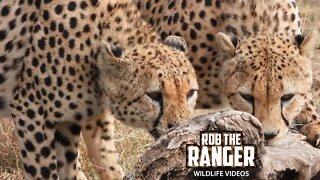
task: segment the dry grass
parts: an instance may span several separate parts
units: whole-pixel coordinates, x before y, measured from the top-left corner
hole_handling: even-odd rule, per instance
[[[298,0],[298,6],[300,7],[301,11],[302,26],[304,27],[304,32],[309,32],[313,30],[318,30],[319,33],[320,31],[320,1],[318,0],[307,0],[309,1],[302,0]],[[315,57],[312,62],[313,64],[314,78],[318,81],[320,81],[320,70],[319,72],[320,66],[320,40],[316,51]],[[316,105],[319,112],[320,106],[320,98],[318,95],[315,100]]]
[[[135,129],[125,126],[117,122],[116,125],[116,144],[120,157],[120,161],[125,171],[129,171],[133,166],[137,160],[139,156],[143,153],[146,148],[151,141],[151,139],[148,134],[143,131],[144,130]],[[14,139],[13,132],[13,127],[12,122],[6,120],[2,120],[0,124],[0,180],[21,180],[23,179],[21,167],[21,164],[19,160],[19,151]],[[302,23],[306,31],[313,29],[317,29],[320,30],[320,0],[307,0],[309,1],[298,0],[298,5],[300,6],[302,18],[303,19]],[[81,160],[82,166],[87,176],[91,179],[98,179],[95,175],[92,167],[89,161],[85,157],[85,149],[82,143],[81,150]]]
[[[298,5],[300,8],[301,9],[302,25],[306,31],[314,29],[316,29],[320,30],[320,1],[318,0],[298,0]]]
[[[117,149],[119,154],[120,162],[125,172],[127,172],[131,170],[136,162],[137,162],[139,155],[140,155],[144,152],[148,145],[152,142],[152,138],[143,130],[130,127],[126,126],[119,122],[115,122],[116,130],[116,135],[115,139]],[[91,177],[93,179],[99,179],[95,176],[93,168],[90,162],[86,157],[86,152],[85,148],[84,143],[82,143],[81,148],[81,161],[83,169],[87,177]]]
[[[0,141],[0,179],[6,180],[5,179],[11,180],[12,179],[21,180],[23,179],[22,175],[21,166],[19,159],[19,151],[17,146],[15,142],[15,139],[13,133],[13,126],[11,122],[6,120],[3,120],[0,124],[0,136],[1,134]]]
[[[143,153],[146,148],[152,141],[151,137],[144,131],[139,129],[135,129],[124,125],[119,122],[116,122],[116,146],[119,153],[120,161],[122,166],[126,172],[132,169],[137,160],[139,155]],[[19,150],[15,142],[14,131],[14,127],[12,123],[8,120],[2,120],[0,124],[0,180],[21,180],[23,179],[21,167],[21,163],[19,159]],[[98,179],[95,175],[93,168],[90,162],[86,156],[86,149],[83,142],[81,145],[81,160],[82,167],[86,175],[92,179]]]

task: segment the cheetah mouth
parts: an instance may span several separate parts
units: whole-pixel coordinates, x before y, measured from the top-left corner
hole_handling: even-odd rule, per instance
[[[274,139],[268,140],[264,140],[264,145],[267,146],[274,146],[278,144],[279,142],[280,140],[281,142],[281,138],[276,138]]]
[[[264,145],[267,146],[274,146],[279,145],[285,142],[286,141],[286,137],[289,136],[290,136],[289,129],[285,131],[285,130],[280,131],[278,135],[271,139],[267,140],[265,138],[264,143]],[[298,132],[296,129],[295,131],[291,131],[291,133],[296,133]]]
[[[159,139],[162,135],[166,133],[168,130],[167,130],[160,128],[154,127],[156,128],[154,128],[151,130],[149,132],[155,140]]]
[[[152,136],[154,139],[155,140],[159,139],[159,138],[165,134],[166,134],[172,130],[177,128],[175,127],[179,127],[179,125],[176,125],[172,127],[167,129],[167,128],[158,127],[154,128],[150,131],[149,132]]]

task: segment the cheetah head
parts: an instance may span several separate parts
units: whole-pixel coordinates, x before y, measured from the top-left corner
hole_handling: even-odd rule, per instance
[[[186,51],[187,47],[186,43],[182,38],[174,36],[170,36],[162,42],[155,42],[132,46],[126,49],[104,42],[102,46],[102,58],[99,58],[100,80],[101,85],[108,100],[108,107],[110,107],[115,117],[120,120],[129,125],[147,129],[156,139],[173,126],[191,118],[192,111],[196,102],[198,86],[195,73],[191,64],[186,57]]]
[[[313,32],[305,37],[299,35],[294,38],[288,36],[280,33],[272,35],[262,34],[240,40],[234,37],[230,37],[223,33],[217,33],[217,43],[225,59],[230,59],[224,62],[220,77],[223,89],[230,105],[233,109],[243,111],[250,113],[259,119],[264,129],[265,138],[268,142],[286,135],[291,124],[303,107],[310,92],[312,84],[312,77],[311,60],[317,39],[317,33]]]

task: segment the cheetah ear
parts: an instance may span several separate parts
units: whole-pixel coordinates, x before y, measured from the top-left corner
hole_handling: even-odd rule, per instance
[[[216,41],[217,45],[220,49],[221,50],[225,53],[231,56],[232,58],[235,54],[235,51],[236,47],[238,44],[240,40],[236,37],[231,37],[228,35],[222,32],[218,32],[216,36]]]
[[[187,53],[187,44],[186,42],[182,37],[176,36],[171,35],[171,36],[166,37],[164,41],[163,40],[163,44],[165,44],[166,45],[174,48],[185,53]]]
[[[103,67],[107,65],[114,65],[118,64],[121,65],[125,64],[129,64],[129,62],[125,55],[125,50],[117,45],[103,41],[101,47],[101,58],[98,58],[98,64],[103,66],[101,67]]]
[[[308,35],[304,36],[300,35],[295,36],[295,41],[300,50],[300,54],[303,56],[310,58],[312,58],[313,57],[316,46],[319,40],[319,35],[317,31],[315,30],[313,31],[311,31]]]

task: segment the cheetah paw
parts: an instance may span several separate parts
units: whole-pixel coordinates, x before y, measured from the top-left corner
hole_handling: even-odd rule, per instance
[[[308,142],[314,146],[314,147],[319,148],[320,148],[320,122],[314,122],[306,125],[300,130],[302,134],[304,134],[306,137]]]

